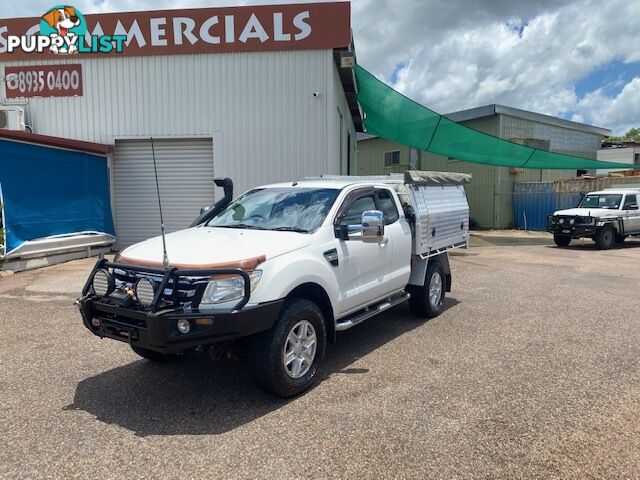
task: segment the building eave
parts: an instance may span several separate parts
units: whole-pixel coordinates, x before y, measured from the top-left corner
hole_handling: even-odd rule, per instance
[[[30,133],[26,132],[0,129],[0,140],[4,140],[15,141],[43,146],[83,152],[105,156],[111,153],[113,149],[112,145],[101,144],[51,136]]]
[[[611,135],[611,130],[606,128],[567,120],[548,115],[528,111],[497,104],[492,104],[470,109],[453,112],[444,116],[455,122],[463,122],[488,116],[500,114],[531,121],[538,122],[587,133],[599,135],[603,137],[607,137]]]
[[[356,132],[364,132],[363,113],[357,99],[358,88],[353,67],[341,67],[341,57],[345,54],[353,56],[354,64],[356,63],[356,56],[354,40],[352,34],[350,45],[342,49],[334,49],[333,53],[335,62],[353,121]]]

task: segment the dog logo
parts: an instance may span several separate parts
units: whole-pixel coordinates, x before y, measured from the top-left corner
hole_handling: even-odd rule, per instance
[[[41,35],[50,37],[51,41],[50,51],[57,54],[62,53],[71,54],[78,53],[78,40],[86,34],[87,28],[85,20],[80,11],[71,6],[60,5],[51,9],[43,15],[40,24],[40,33]]]

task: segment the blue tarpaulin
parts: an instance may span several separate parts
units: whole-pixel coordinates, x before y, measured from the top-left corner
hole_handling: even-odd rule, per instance
[[[115,235],[110,202],[107,162],[104,156],[0,139],[0,186],[3,198],[6,239],[5,254],[9,253],[27,241],[45,237],[85,232],[97,232]]]

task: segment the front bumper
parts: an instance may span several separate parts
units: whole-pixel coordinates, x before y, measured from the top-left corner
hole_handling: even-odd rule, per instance
[[[118,340],[143,348],[164,353],[174,353],[217,342],[247,336],[270,329],[277,319],[284,299],[248,306],[250,295],[250,279],[246,272],[236,269],[202,269],[197,270],[161,269],[114,263],[102,259],[97,262],[82,291],[82,296],[77,302],[85,327],[96,336]],[[194,288],[196,292],[186,306],[179,300],[180,281],[185,278],[215,275],[241,275],[245,282],[244,296],[233,308],[221,310],[200,309],[200,301],[206,282]],[[99,297],[95,295],[91,286],[91,281],[97,269],[116,270],[161,276],[152,305],[146,309],[127,295]],[[176,322],[181,319],[188,319],[191,326],[189,333],[179,333]]]
[[[597,232],[597,226],[593,225],[578,225],[556,224],[547,224],[547,231],[556,235],[565,236],[569,236],[575,239],[586,237],[590,237],[594,236]]]
[[[79,300],[78,304],[85,327],[96,336],[126,342],[134,346],[165,353],[173,353],[191,349],[198,346],[251,335],[271,328],[278,316],[284,299],[247,307],[240,310],[216,312],[212,314],[193,312],[186,313],[181,310],[165,310],[155,312],[126,308],[98,298],[91,296]],[[182,318],[189,319],[193,329],[187,334],[180,334],[176,327],[177,320]]]

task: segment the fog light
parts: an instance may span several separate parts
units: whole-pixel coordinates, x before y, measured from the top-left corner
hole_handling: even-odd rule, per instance
[[[100,327],[101,323],[101,320],[98,318],[93,317],[91,322],[94,327]]]
[[[191,325],[188,319],[179,319],[177,322],[177,327],[180,333],[185,334],[189,333],[191,329]]]
[[[143,307],[150,307],[153,303],[155,297],[156,291],[155,293],[156,288],[155,283],[151,280],[147,278],[141,278],[136,284],[135,289],[135,293],[138,300]]]
[[[113,277],[107,270],[103,269],[98,269],[95,273],[92,282],[92,287],[94,292],[97,296],[102,297],[109,295],[114,290],[115,286],[115,282]]]

